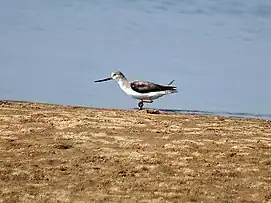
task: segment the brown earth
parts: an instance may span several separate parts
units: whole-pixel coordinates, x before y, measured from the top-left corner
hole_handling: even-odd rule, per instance
[[[212,116],[190,115],[157,114],[153,112],[130,110],[100,109],[33,103],[11,102],[0,102],[0,202],[212,202],[271,202],[271,121],[256,119],[241,119]]]

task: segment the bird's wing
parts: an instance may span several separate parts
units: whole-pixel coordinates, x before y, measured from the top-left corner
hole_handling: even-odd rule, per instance
[[[174,90],[177,88],[173,86],[167,86],[161,85],[146,81],[135,81],[130,84],[130,85],[133,90],[139,93],[145,93],[161,91],[170,90]]]

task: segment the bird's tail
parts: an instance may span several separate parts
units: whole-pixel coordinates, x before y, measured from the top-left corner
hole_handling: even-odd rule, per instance
[[[169,93],[178,93],[178,90],[175,88],[167,91],[171,92]]]
[[[177,93],[178,92],[177,87],[175,87],[171,86],[175,80],[173,80],[167,84],[167,88],[168,86],[167,91],[170,93]]]
[[[177,87],[173,86],[163,86],[164,91],[166,91],[168,93],[177,93],[178,92]]]

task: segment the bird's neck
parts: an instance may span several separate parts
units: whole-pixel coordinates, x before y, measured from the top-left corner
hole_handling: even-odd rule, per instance
[[[121,88],[124,88],[126,83],[129,81],[125,78],[123,78],[116,81],[118,82],[118,83]]]

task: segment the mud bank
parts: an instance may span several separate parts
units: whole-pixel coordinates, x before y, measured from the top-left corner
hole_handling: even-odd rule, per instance
[[[152,114],[154,112],[110,109],[101,109],[34,103],[10,102],[1,102],[0,107],[0,202],[267,202],[271,200],[271,121],[256,119],[244,119],[197,115]]]

